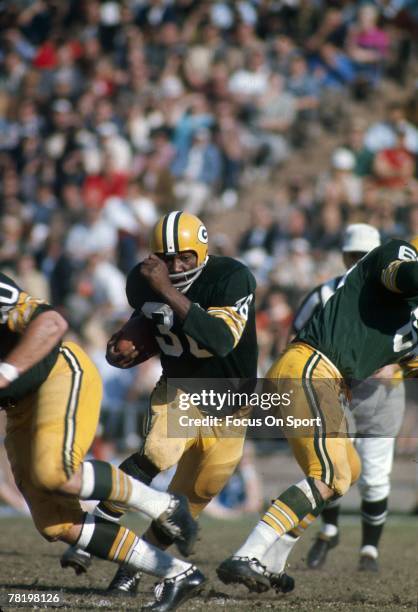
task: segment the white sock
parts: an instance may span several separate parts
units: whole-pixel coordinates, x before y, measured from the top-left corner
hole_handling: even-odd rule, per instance
[[[160,515],[168,509],[171,500],[171,496],[169,493],[158,491],[131,477],[130,478],[132,485],[132,492],[127,504],[128,506],[141,512],[153,519],[157,519]]]
[[[191,564],[176,558],[150,544],[141,538],[135,545],[129,557],[125,560],[125,564],[137,571],[142,571],[163,578],[171,578],[183,572],[193,566]]]
[[[277,539],[267,551],[261,561],[263,565],[265,565],[268,571],[279,574],[283,572],[286,566],[287,560],[293,548],[300,538],[294,538],[287,534],[285,534]]]
[[[171,499],[171,495],[165,492],[158,491],[122,472],[120,477],[130,481],[132,489],[131,494],[126,503],[122,504],[141,512],[153,519],[157,519],[160,515],[168,509]],[[95,489],[95,471],[93,462],[83,461],[82,478],[80,492],[80,499],[90,499]],[[118,501],[110,499],[110,501],[114,501],[117,506]]]
[[[360,553],[361,556],[368,556],[374,558],[372,559],[377,559],[378,557],[378,550],[375,546],[371,545],[366,545],[361,548]]]
[[[245,542],[235,554],[234,556],[254,558],[261,560],[267,551],[278,538],[278,535],[276,531],[268,525],[262,521],[260,521],[250,534]]]
[[[325,523],[321,528],[321,533],[327,537],[334,537],[338,532],[338,527],[332,524]]]

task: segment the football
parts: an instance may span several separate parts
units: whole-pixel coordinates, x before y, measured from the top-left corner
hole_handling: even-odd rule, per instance
[[[121,367],[130,367],[142,363],[160,352],[158,344],[155,338],[153,325],[150,319],[146,318],[145,315],[139,315],[128,320],[120,330],[113,336],[108,346],[107,357],[109,362],[113,365]],[[135,351],[134,359],[130,360],[130,356],[133,355],[133,351]],[[109,348],[113,343],[113,349]],[[129,364],[126,364],[126,360],[129,360]]]

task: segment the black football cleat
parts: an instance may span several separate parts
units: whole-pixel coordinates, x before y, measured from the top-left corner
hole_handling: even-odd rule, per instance
[[[193,565],[187,570],[172,578],[166,579],[156,585],[155,590],[155,601],[151,604],[145,606],[141,609],[145,611],[162,612],[176,610],[186,601],[200,593],[206,580],[205,576]]]
[[[72,567],[77,575],[80,575],[86,573],[91,564],[91,555],[83,550],[74,546],[69,546],[61,557],[60,562],[62,568]]]
[[[295,586],[295,579],[284,572],[279,574],[275,573],[270,573],[269,578],[270,582],[270,586],[278,593],[288,593],[294,590]]]
[[[249,591],[260,593],[267,591],[270,587],[270,575],[265,566],[261,564],[259,560],[255,558],[232,556],[221,563],[216,571],[219,578],[224,584],[243,584],[247,587]]]
[[[377,559],[369,555],[361,555],[359,562],[358,571],[363,572],[370,572],[375,573],[379,572],[379,567]]]
[[[126,566],[120,565],[108,587],[106,592],[111,595],[124,596],[136,596],[137,594],[139,583],[142,576],[142,572],[135,570],[133,570]]]
[[[188,506],[187,498],[182,495],[171,495],[171,500],[168,508],[156,521],[159,527],[173,540],[181,554],[187,557],[192,553],[197,539],[198,531],[198,525],[191,515]]]
[[[337,546],[339,542],[339,535],[337,534],[334,536],[328,537],[321,533],[319,533],[316,538],[308,553],[307,558],[307,566],[311,569],[320,569],[325,563],[329,550]]]

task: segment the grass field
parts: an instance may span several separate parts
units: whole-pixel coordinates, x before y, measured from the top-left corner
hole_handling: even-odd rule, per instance
[[[376,575],[364,575],[356,571],[360,533],[358,517],[343,519],[341,545],[330,553],[328,566],[324,570],[312,572],[305,568],[304,558],[314,533],[315,526],[294,551],[288,572],[296,578],[296,590],[291,594],[278,596],[272,590],[262,595],[249,594],[244,586],[225,586],[216,577],[215,569],[220,561],[235,550],[255,522],[255,517],[225,522],[203,517],[200,544],[193,560],[209,578],[201,597],[186,602],[183,609],[189,611],[234,611],[295,610],[303,612],[333,609],[354,612],[368,610],[417,610],[417,581],[418,557],[416,519],[393,516],[388,521],[382,546],[380,574]],[[105,592],[107,584],[113,575],[115,567],[112,563],[96,560],[87,575],[76,577],[72,570],[61,570],[58,559],[65,548],[61,543],[49,544],[42,540],[28,519],[0,519],[0,610],[17,609],[7,605],[7,592],[28,594],[58,592],[64,610],[91,610],[100,608],[113,611],[141,609],[142,605],[151,600],[153,580],[147,577],[141,585],[139,595],[135,598],[108,597]],[[130,526],[140,530],[145,524],[132,517],[128,521]]]

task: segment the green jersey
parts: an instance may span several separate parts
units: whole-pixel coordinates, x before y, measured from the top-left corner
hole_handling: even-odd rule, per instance
[[[417,252],[413,246],[402,240],[393,240],[388,243],[375,249],[363,258],[342,277],[336,291],[323,308],[317,310],[310,321],[298,334],[296,339],[307,343],[320,351],[332,361],[344,377],[360,380],[366,378],[383,366],[413,358],[418,352],[418,269]]]
[[[30,296],[20,289],[12,279],[0,272],[0,361],[6,360],[10,351],[16,346],[30,321],[39,314],[52,308],[48,304]],[[59,351],[58,344],[47,356],[36,364],[5,388],[0,390],[0,402],[6,398],[16,401],[33,392],[44,382],[55,364]]]
[[[193,283],[186,294],[192,305],[185,320],[181,321],[159,294],[152,290],[146,280],[140,273],[140,263],[128,275],[126,292],[129,303],[136,312],[141,312],[153,322],[156,339],[161,350],[161,362],[164,376],[172,378],[254,378],[257,374],[257,344],[255,322],[254,293],[256,286],[255,279],[246,266],[229,257],[210,256],[201,274]]]

